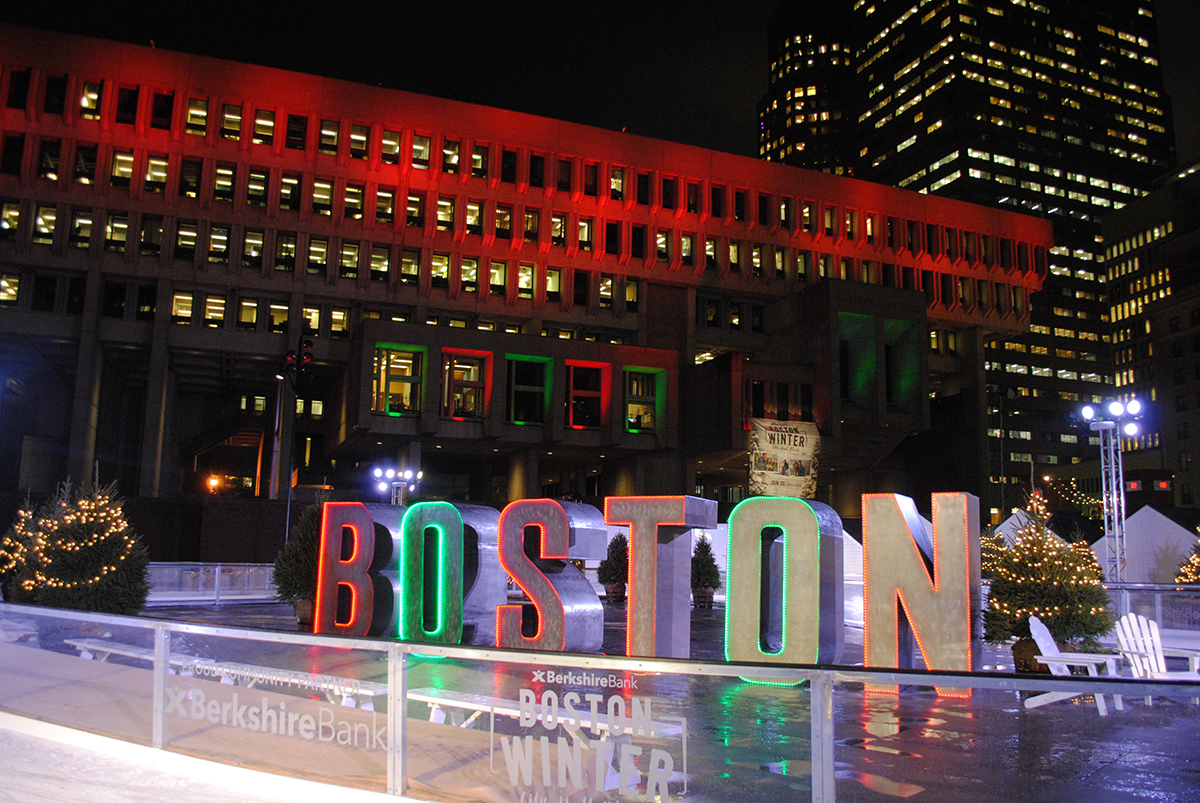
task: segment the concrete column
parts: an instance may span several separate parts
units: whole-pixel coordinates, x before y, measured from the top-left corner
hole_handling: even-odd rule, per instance
[[[158,281],[156,297],[155,317],[152,329],[140,465],[139,496],[157,499],[161,493],[162,468],[163,468],[169,381],[169,348],[168,343],[173,285],[168,279]]]
[[[513,454],[510,458],[508,493],[508,501],[529,498],[536,498],[540,496],[539,480],[538,452],[535,448]]]
[[[77,365],[68,450],[67,475],[75,484],[92,478],[99,418],[100,391],[102,375],[103,349],[99,337],[100,303],[103,279],[98,269],[88,273],[85,289],[85,301],[80,324]]]

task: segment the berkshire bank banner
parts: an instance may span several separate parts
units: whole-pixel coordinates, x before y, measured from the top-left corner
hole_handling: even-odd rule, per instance
[[[815,496],[820,437],[815,423],[807,422],[751,419],[752,426],[749,492],[751,496],[789,496],[811,499]]]

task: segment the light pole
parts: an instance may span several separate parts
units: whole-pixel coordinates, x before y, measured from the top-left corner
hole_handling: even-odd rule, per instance
[[[405,505],[408,497],[416,493],[423,476],[423,471],[408,469],[403,470],[382,466],[376,466],[371,473],[376,485],[376,490],[382,493],[390,493],[389,504],[394,505]]]
[[[1106,548],[1106,577],[1109,582],[1124,582],[1126,577],[1125,498],[1121,444],[1122,435],[1132,437],[1138,433],[1138,425],[1135,420],[1143,411],[1142,405],[1136,398],[1126,403],[1114,400],[1099,409],[1089,405],[1082,408],[1081,414],[1093,432],[1097,432],[1100,438],[1103,511]]]

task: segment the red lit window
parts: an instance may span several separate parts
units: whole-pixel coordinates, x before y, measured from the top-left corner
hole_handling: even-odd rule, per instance
[[[578,365],[568,363],[569,381],[569,425],[574,428],[598,427],[602,424],[603,414],[602,396],[603,392],[603,372],[601,367],[590,365]]]

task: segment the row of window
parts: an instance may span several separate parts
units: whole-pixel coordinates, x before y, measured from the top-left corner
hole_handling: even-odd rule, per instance
[[[573,429],[591,429],[605,425],[613,370],[623,371],[623,428],[630,432],[653,432],[659,424],[660,371],[622,368],[611,364],[566,360],[564,422]],[[423,385],[427,378],[427,351],[420,347],[378,343],[374,355],[372,413],[400,416],[421,414],[424,396]],[[440,416],[460,420],[480,419],[490,414],[487,405],[495,355],[489,352],[442,350]],[[519,425],[539,425],[548,421],[553,390],[552,361],[548,358],[506,354],[505,421]]]

